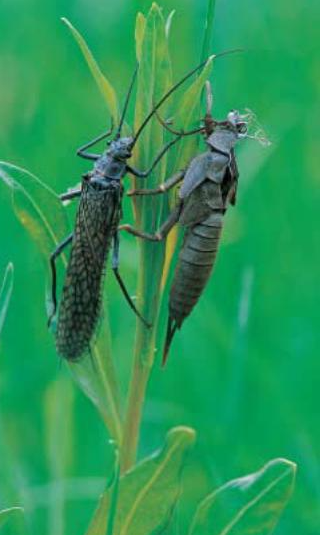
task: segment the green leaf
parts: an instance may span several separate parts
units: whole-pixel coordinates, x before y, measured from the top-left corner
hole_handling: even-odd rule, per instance
[[[157,4],[153,3],[146,18],[142,43],[138,43],[138,49],[142,51],[138,73],[135,113],[135,133],[154,105],[168,90],[172,86],[171,65],[165,28],[165,20],[161,10]],[[139,298],[138,305],[143,316],[155,326],[158,312],[159,292],[164,255],[164,244],[157,244],[140,240],[140,266],[137,294]],[[133,157],[135,167],[142,170],[146,170],[165,143],[165,133],[163,128],[154,117],[145,128],[138,140]],[[137,198],[133,200],[135,207],[136,222],[137,226],[153,231],[158,225],[165,202],[163,197],[159,198]],[[141,363],[150,362],[154,357],[154,329],[146,330],[144,326],[138,324],[136,342],[135,354]],[[167,156],[165,155],[147,180],[147,187],[153,187],[163,181],[166,174]],[[139,187],[143,186],[143,181],[139,180]],[[142,31],[138,30],[136,34],[140,35]]]
[[[12,195],[12,200],[15,213],[18,219],[26,229],[41,251],[48,267],[50,254],[61,240],[70,232],[65,208],[59,198],[51,189],[32,173],[14,165],[0,161],[0,179],[9,189]],[[95,365],[93,366],[89,359],[84,359],[78,363],[69,365],[76,376],[84,391],[97,407],[105,422],[112,437],[119,441],[120,439],[119,402],[118,387],[111,354],[109,327],[107,319],[105,316],[93,353]],[[66,257],[62,254],[63,266],[67,265]]]
[[[165,29],[166,37],[169,38],[171,27],[172,21],[175,14],[175,10],[172,10],[167,18],[165,26]]]
[[[210,495],[199,505],[188,535],[269,535],[273,530],[292,493],[295,479],[296,464],[284,459],[276,459],[266,464],[261,470],[250,475],[233,480],[229,482]]]
[[[186,131],[191,127],[195,127],[200,126],[201,114],[201,94],[205,83],[210,76],[212,67],[212,61],[215,56],[211,56],[199,75],[184,94],[181,99],[174,118],[175,126],[176,129],[182,129]],[[196,135],[185,138],[183,143],[178,146],[174,160],[173,169],[179,169],[184,167],[189,163],[190,159],[196,155],[200,136]]]
[[[34,175],[28,171],[12,164],[6,162],[0,161],[0,180],[11,190],[13,206],[16,216],[29,233],[47,260],[54,247],[68,234],[69,229],[65,210],[58,196],[45,184]]]
[[[139,12],[137,15],[136,20],[135,32],[136,50],[136,56],[139,63],[140,63],[141,59],[142,50],[142,46],[144,35],[146,23],[146,20],[143,14]]]
[[[113,535],[147,535],[159,533],[170,522],[171,514],[180,494],[181,474],[187,452],[189,451],[195,439],[195,431],[186,427],[179,427],[173,429],[168,433],[164,447],[161,451],[142,461],[120,479],[118,502]],[[109,513],[110,492],[108,489],[102,496],[94,517],[86,535],[104,535],[106,531],[106,526]]]
[[[88,397],[97,408],[107,428],[111,437],[119,444],[121,441],[121,435],[120,404],[118,383],[113,363],[112,357],[110,340],[111,336],[108,320],[104,315],[98,337],[92,349],[92,359],[85,358],[79,361],[69,364],[72,372],[79,385]]]
[[[116,92],[111,84],[101,71],[98,65],[81,34],[75,29],[68,19],[62,17],[62,21],[70,30],[82,53],[101,93],[106,103],[115,124],[118,124],[119,120],[119,110]]]
[[[203,43],[201,58],[201,61],[204,61],[208,56],[210,52],[209,50],[212,42],[213,34],[213,28],[214,16],[216,0],[208,0],[207,12],[205,24],[205,29]]]
[[[1,511],[0,512],[0,528],[4,526],[5,522],[6,524],[13,516],[13,518],[24,513],[24,512],[23,508],[19,507],[10,507],[12,508],[5,509]]]
[[[9,304],[12,292],[13,286],[14,269],[12,263],[9,263],[7,266],[0,291],[0,335],[2,330]]]

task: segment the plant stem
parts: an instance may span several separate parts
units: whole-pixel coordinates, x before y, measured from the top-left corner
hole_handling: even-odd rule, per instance
[[[126,416],[123,438],[122,449],[121,472],[124,473],[130,469],[135,463],[139,437],[140,425],[142,416],[142,412],[145,396],[146,389],[149,377],[149,371],[144,369],[135,362],[129,393],[127,418]]]
[[[138,319],[137,326],[137,330],[134,354],[134,361],[128,396],[127,409],[124,423],[120,462],[122,473],[128,471],[135,463],[139,439],[141,420],[146,391],[154,360],[155,340],[157,324],[159,313],[161,276],[163,267],[164,255],[164,248],[163,244],[154,244],[143,242],[140,245],[140,270],[139,274],[138,293],[141,297],[141,303],[140,307],[145,318],[151,319],[153,327],[149,330]]]

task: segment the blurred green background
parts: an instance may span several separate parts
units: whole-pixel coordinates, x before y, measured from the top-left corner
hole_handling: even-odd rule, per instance
[[[273,143],[267,149],[250,140],[239,145],[238,158],[241,173],[237,207],[228,212],[223,242],[215,273],[198,307],[175,339],[167,368],[163,371],[158,364],[151,377],[143,424],[140,456],[145,455],[161,445],[167,428],[181,424],[193,426],[198,432],[198,442],[185,474],[185,492],[174,522],[187,525],[197,500],[217,485],[254,470],[273,457],[287,457],[299,464],[296,491],[275,533],[279,535],[318,535],[320,531],[319,322],[319,152],[319,1],[253,0],[217,0],[213,51],[242,46],[247,52],[218,61],[212,74],[215,116],[221,119],[230,108],[253,108]],[[0,346],[0,508],[21,504],[26,507],[26,520],[31,532],[55,535],[83,533],[109,470],[110,456],[106,433],[93,407],[73,384],[64,365],[59,366],[51,334],[47,331],[44,301],[46,269],[39,251],[14,217],[8,191],[0,184],[0,274],[10,259],[15,265],[14,291]],[[134,23],[137,10],[147,11],[151,2],[140,0],[2,0],[0,8],[0,158],[29,169],[59,193],[77,182],[88,165],[75,156],[76,148],[105,129],[108,113],[73,39],[58,18],[66,15],[81,32],[122,98],[134,67]],[[206,0],[159,0],[166,14],[176,9],[170,41],[176,79],[199,61],[206,7]],[[135,319],[125,305],[114,282],[107,280],[114,348],[125,391]],[[131,290],[135,284],[137,243],[124,235],[121,252],[122,272]],[[21,533],[22,526],[8,524],[3,534]]]

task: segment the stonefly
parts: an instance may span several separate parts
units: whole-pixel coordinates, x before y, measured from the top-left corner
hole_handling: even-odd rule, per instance
[[[205,65],[206,60],[188,73],[166,93],[152,109],[132,137],[121,137],[121,132],[137,72],[136,69],[129,88],[119,124],[113,139],[107,143],[107,147],[101,155],[87,152],[90,147],[111,135],[114,127],[83,146],[76,152],[79,156],[95,162],[93,170],[83,175],[81,187],[67,192],[60,196],[62,201],[69,200],[80,197],[76,218],[74,231],[59,245],[51,255],[50,260],[52,275],[52,301],[53,309],[49,319],[49,326],[57,311],[56,282],[56,259],[70,243],[71,251],[63,287],[58,313],[56,333],[56,347],[59,354],[66,359],[73,361],[77,360],[90,349],[90,345],[101,310],[101,291],[107,257],[112,244],[112,268],[121,289],[129,305],[146,326],[151,326],[141,315],[135,306],[118,271],[119,263],[119,243],[118,228],[122,213],[122,199],[123,193],[122,178],[128,173],[140,178],[145,178],[150,174],[166,152],[181,136],[166,144],[146,171],[135,169],[127,163],[140,134],[161,105],[183,82]]]

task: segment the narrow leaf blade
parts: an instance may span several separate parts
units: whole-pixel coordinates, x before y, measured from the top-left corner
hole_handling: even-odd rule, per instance
[[[106,103],[115,124],[118,124],[119,118],[119,111],[116,93],[113,87],[101,71],[88,46],[79,31],[75,29],[68,19],[62,18],[62,22],[69,28],[83,55],[99,89]]]
[[[4,276],[0,292],[0,336],[6,316],[11,296],[13,287],[14,268],[12,263],[8,263]]]
[[[50,254],[69,232],[69,227],[65,208],[60,199],[52,190],[37,177],[28,171],[12,164],[0,160],[0,180],[11,192],[14,211],[19,221],[26,229],[39,248],[48,267]],[[89,374],[85,359],[79,363],[70,365],[84,391],[98,408],[112,436],[119,439],[119,431],[120,425],[118,415],[120,411],[117,406],[118,400],[118,391],[109,342],[109,332],[108,319],[104,318],[99,337],[94,349],[94,358],[98,364]],[[62,254],[62,259],[66,267],[66,258]]]
[[[233,480],[229,482],[210,495],[199,505],[190,529],[189,535],[253,535],[269,535],[273,530],[292,493],[295,479],[296,464],[284,459],[276,459],[266,464],[261,470],[250,475]]]
[[[67,234],[69,230],[65,210],[58,196],[45,184],[38,178],[27,170],[6,162],[0,161],[0,180],[11,190],[14,210],[18,219],[26,229],[37,244],[47,260],[50,253],[53,249]]]
[[[139,63],[141,61],[142,47],[143,42],[146,23],[146,19],[143,14],[139,12],[137,15],[136,20],[135,32],[136,50],[136,56]]]

